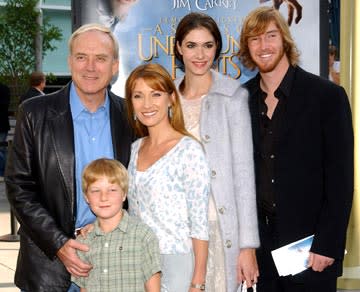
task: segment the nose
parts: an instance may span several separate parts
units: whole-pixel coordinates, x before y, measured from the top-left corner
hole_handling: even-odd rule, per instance
[[[198,59],[202,59],[204,56],[204,51],[203,47],[199,46],[196,51],[196,56]]]
[[[267,46],[267,42],[265,37],[263,36],[262,35],[259,39],[261,49],[265,49]]]
[[[150,108],[152,104],[152,100],[151,96],[145,96],[144,101],[144,108]]]
[[[108,197],[108,195],[107,191],[102,191],[101,193],[100,200],[103,201],[107,201]]]
[[[87,60],[86,69],[89,71],[94,71],[95,69],[95,59],[91,58],[89,58],[88,62]]]

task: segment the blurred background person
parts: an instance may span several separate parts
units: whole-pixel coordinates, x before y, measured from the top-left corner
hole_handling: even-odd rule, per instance
[[[337,55],[338,51],[335,45],[330,45],[328,51],[328,55],[329,75],[329,80],[334,82],[335,84],[339,85],[340,83],[340,61],[337,61]]]
[[[19,103],[21,103],[25,100],[35,96],[44,95],[45,93],[43,92],[46,85],[46,77],[44,73],[42,72],[32,72],[29,78],[29,83],[30,87],[20,98]]]

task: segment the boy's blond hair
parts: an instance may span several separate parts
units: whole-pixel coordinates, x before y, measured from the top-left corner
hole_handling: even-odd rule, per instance
[[[97,180],[103,178],[101,177],[106,177],[110,183],[119,185],[125,194],[128,192],[128,174],[126,169],[119,161],[112,159],[105,158],[101,158],[93,161],[86,166],[83,171],[82,180],[82,192],[86,195],[89,186]]]

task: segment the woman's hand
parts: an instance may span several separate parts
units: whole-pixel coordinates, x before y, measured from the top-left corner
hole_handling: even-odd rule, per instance
[[[245,249],[241,249],[238,257],[237,268],[238,279],[239,283],[246,281],[248,287],[252,286],[253,284],[257,283],[257,279],[259,276],[259,272],[256,258],[255,249],[251,248],[243,248]]]

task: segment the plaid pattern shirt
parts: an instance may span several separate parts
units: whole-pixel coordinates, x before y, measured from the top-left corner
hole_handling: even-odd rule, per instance
[[[108,233],[103,233],[99,227],[98,221],[95,221],[95,226],[93,231],[88,234],[86,239],[77,238],[81,242],[87,244],[90,248],[89,252],[78,252],[79,257],[83,260],[92,264],[93,268],[87,278],[72,278],[72,281],[89,292],[108,292],[106,291],[130,292],[145,291],[145,282],[153,275],[161,270],[160,265],[160,255],[158,241],[155,235],[149,227],[136,218],[129,216],[125,210],[123,210],[123,216],[117,228]]]

